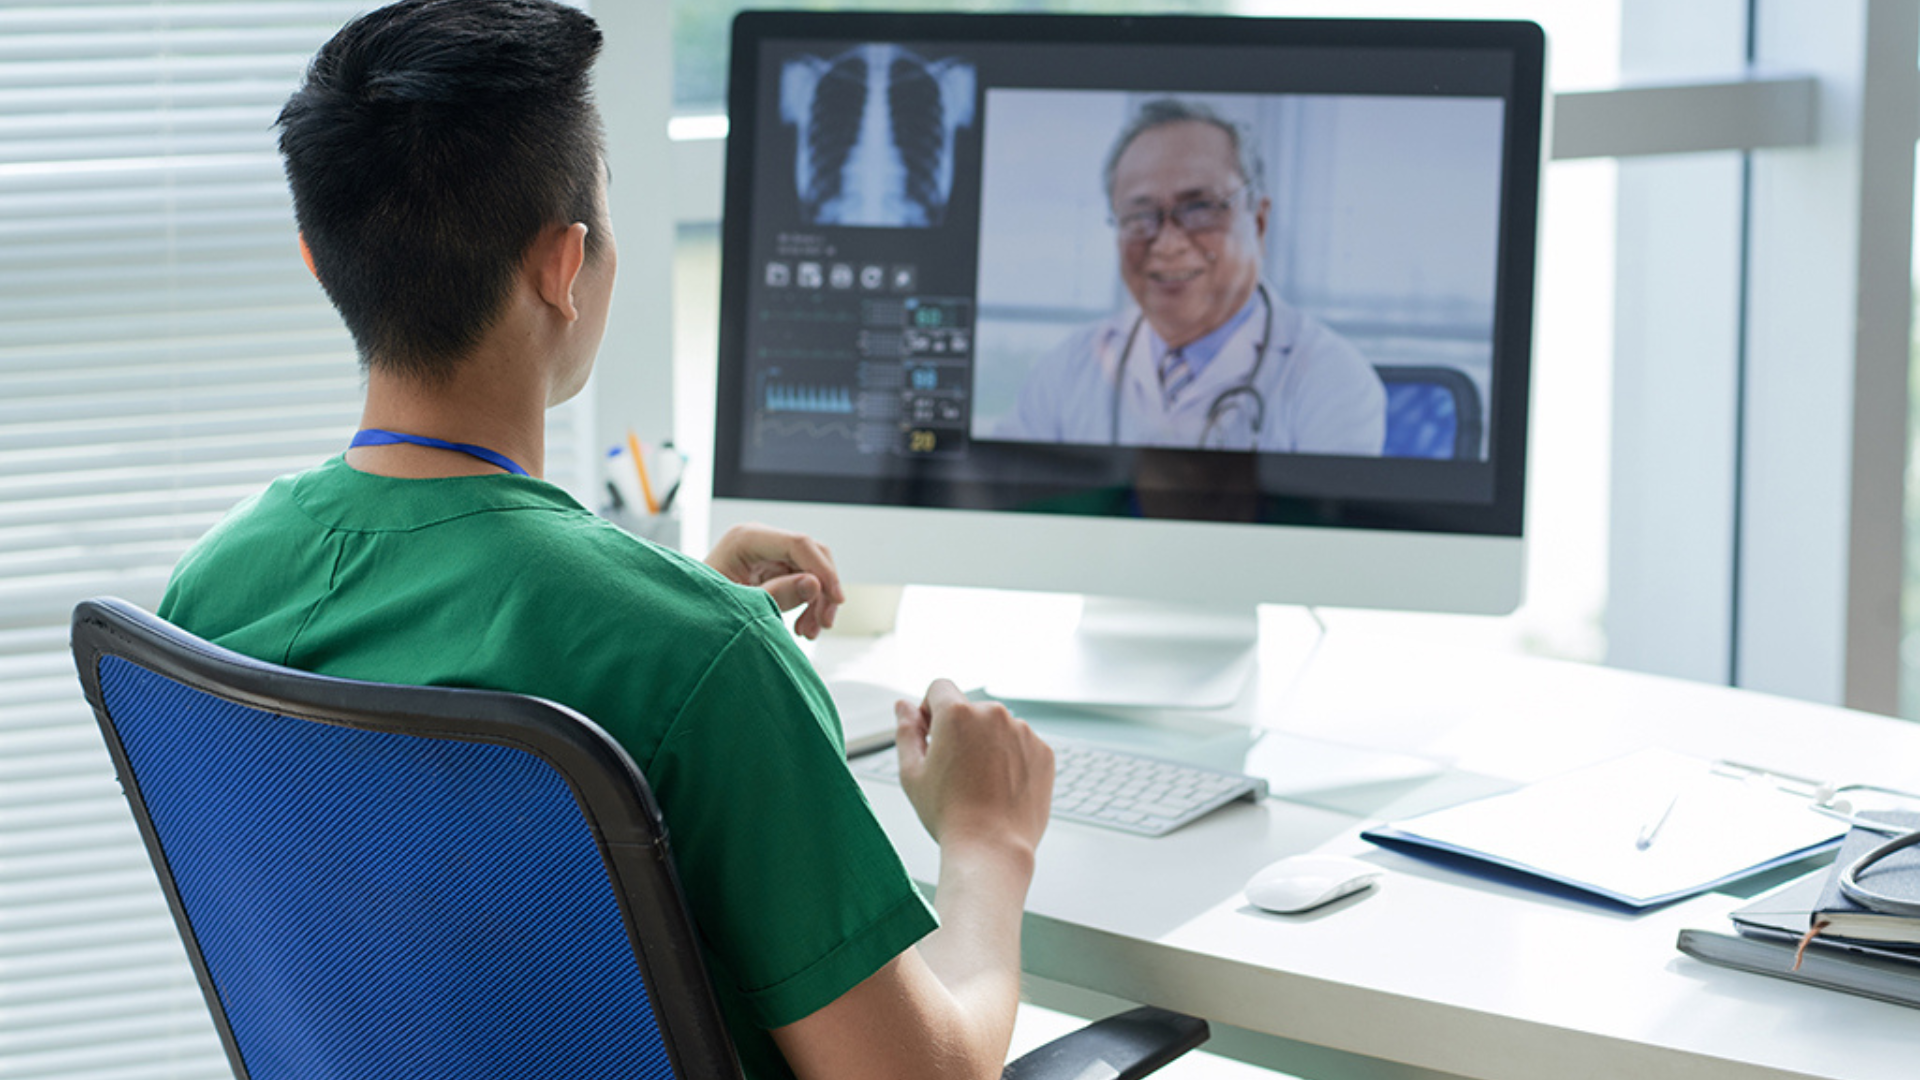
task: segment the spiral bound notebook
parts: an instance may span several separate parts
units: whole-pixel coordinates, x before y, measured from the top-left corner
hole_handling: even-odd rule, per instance
[[[1555,776],[1522,788],[1365,831],[1366,839],[1415,854],[1438,853],[1470,867],[1478,863],[1566,887],[1630,908],[1641,909],[1679,900],[1801,858],[1837,843],[1846,825],[1812,811],[1806,798],[1765,781],[1764,774],[1730,776],[1712,762],[1658,749],[1649,749]]]

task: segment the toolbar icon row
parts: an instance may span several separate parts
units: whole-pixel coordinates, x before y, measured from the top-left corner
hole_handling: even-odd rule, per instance
[[[867,264],[857,267],[850,263],[837,263],[769,261],[765,267],[763,280],[768,288],[798,287],[808,289],[832,288],[838,290],[853,290],[856,286],[865,291],[913,292],[917,287],[917,267],[912,264],[895,264],[890,267],[879,264]]]

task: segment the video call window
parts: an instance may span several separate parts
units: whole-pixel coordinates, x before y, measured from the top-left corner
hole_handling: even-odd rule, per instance
[[[1524,458],[1537,140],[1516,148],[1517,56],[1477,36],[1458,45],[1382,25],[1164,19],[1147,32],[1128,21],[1002,17],[824,17],[792,25],[883,26],[891,18],[932,36],[780,37],[770,15],[737,38],[731,115],[716,456],[717,490],[735,497],[1038,512],[1177,516],[1200,504],[1234,519],[1514,531]],[[1148,38],[1174,26],[1192,41]],[[1275,41],[1241,40],[1255,25]]]
[[[1504,103],[1488,98],[1164,93],[1005,88],[986,91],[972,438],[1419,457],[1487,457],[1485,432],[1456,449],[1456,423],[1420,405],[1442,383],[1477,415],[1490,390]],[[1167,407],[1169,338],[1212,335],[1239,318]],[[1120,153],[1118,183],[1138,189],[1108,191],[1108,168],[1119,142],[1146,114],[1150,119]],[[1204,220],[1181,230],[1175,218],[1182,204]],[[1225,268],[1239,280],[1214,281]]]

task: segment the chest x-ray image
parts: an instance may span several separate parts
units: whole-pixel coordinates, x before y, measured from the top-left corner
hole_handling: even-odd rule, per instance
[[[876,43],[857,46],[833,57],[801,56],[783,63],[779,104],[783,121],[798,129],[795,186],[806,222],[813,226],[931,227],[942,223],[953,185],[955,132],[974,123],[976,75],[974,65],[954,58],[926,59],[899,45]]]

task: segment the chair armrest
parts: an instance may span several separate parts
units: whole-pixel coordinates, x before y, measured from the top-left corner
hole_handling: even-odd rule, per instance
[[[1143,1006],[1105,1019],[1054,1040],[1013,1061],[1004,1070],[1001,1080],[1134,1080],[1145,1077],[1206,1041],[1210,1033],[1206,1021],[1159,1008]]]

